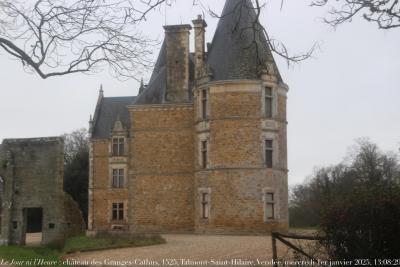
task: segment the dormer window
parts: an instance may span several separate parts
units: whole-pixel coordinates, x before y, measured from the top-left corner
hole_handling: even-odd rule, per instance
[[[123,156],[125,153],[125,138],[121,137],[116,137],[112,138],[112,155],[115,156]]]

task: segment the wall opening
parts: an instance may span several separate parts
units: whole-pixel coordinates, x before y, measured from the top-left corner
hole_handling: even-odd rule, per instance
[[[25,244],[28,245],[40,245],[42,241],[43,223],[43,212],[42,208],[24,208],[24,213],[26,217],[26,225]]]

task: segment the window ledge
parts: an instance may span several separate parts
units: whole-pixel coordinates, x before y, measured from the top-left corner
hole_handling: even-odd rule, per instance
[[[282,221],[279,219],[269,219],[265,221],[264,220],[264,224],[275,223],[279,223]]]

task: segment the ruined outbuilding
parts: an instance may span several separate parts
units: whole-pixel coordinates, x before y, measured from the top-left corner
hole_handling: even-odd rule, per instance
[[[2,208],[1,209],[1,243],[5,245],[12,244],[25,245],[26,235],[30,231],[42,232],[42,245],[61,241],[70,236],[84,233],[85,228],[83,218],[78,206],[71,197],[63,191],[63,162],[64,142],[62,137],[51,137],[49,138],[19,139],[6,139],[0,147],[0,175]]]

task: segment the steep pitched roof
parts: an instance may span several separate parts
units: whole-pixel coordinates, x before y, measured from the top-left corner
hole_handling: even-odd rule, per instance
[[[224,8],[208,53],[208,58],[207,62],[211,69],[213,76],[213,80],[251,79],[255,79],[259,78],[259,69],[268,61],[273,62],[275,66],[275,70],[280,80],[279,73],[273,58],[265,35],[261,26],[253,26],[257,19],[256,12],[250,0],[226,0]]]
[[[160,104],[164,102],[165,93],[166,87],[166,68],[164,65],[155,76],[153,71],[154,78],[153,76],[151,80],[151,81],[144,91],[139,95],[134,103],[135,104]]]
[[[166,84],[166,44],[164,39],[164,41],[161,48],[149,82],[145,89],[138,96],[134,104],[161,104],[164,100]]]
[[[150,79],[149,84],[156,78],[161,71],[164,66],[165,68],[166,62],[166,57],[167,53],[166,48],[166,44],[165,40],[164,40],[159,53],[157,60],[155,65]]]
[[[96,111],[95,118],[97,118],[94,123],[93,127],[92,136],[93,139],[106,139],[110,137],[110,134],[116,120],[119,116],[119,118],[125,128],[129,129],[131,124],[130,119],[130,115],[127,106],[131,104],[135,101],[136,97],[104,97],[98,104]]]

